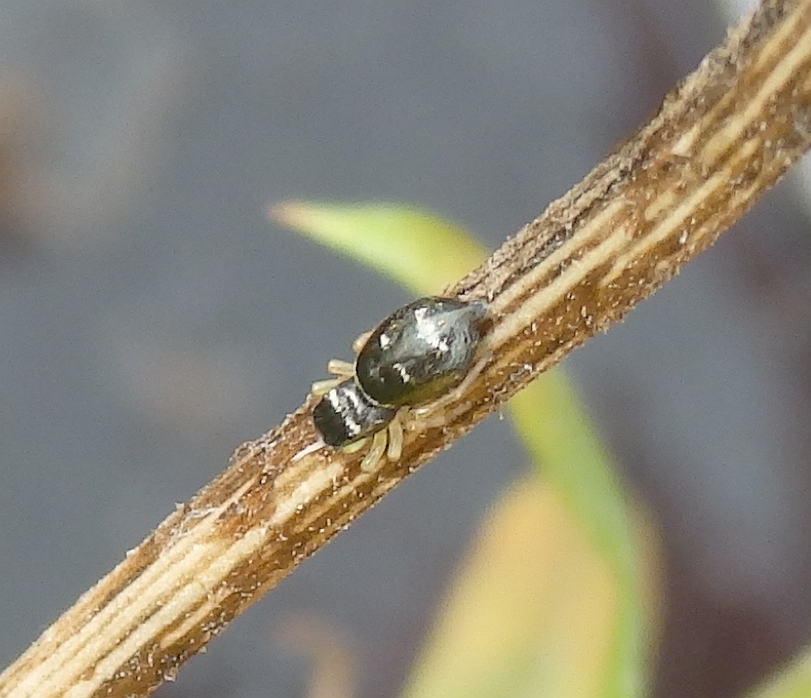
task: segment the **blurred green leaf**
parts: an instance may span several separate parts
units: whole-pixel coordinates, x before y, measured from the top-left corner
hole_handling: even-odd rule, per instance
[[[604,450],[601,446],[590,420],[578,403],[575,392],[562,370],[548,372],[509,401],[509,407],[518,432],[525,444],[539,473],[556,487],[577,519],[584,528],[599,555],[609,567],[616,583],[618,608],[603,689],[599,695],[620,697],[642,695],[647,677],[647,656],[653,638],[645,631],[644,602],[655,605],[654,599],[645,599],[640,592],[640,585],[653,573],[654,559],[643,570],[640,565],[638,548],[640,543],[631,514],[631,505]],[[648,530],[643,534],[652,538],[655,534]]]
[[[408,207],[382,203],[364,204],[338,204],[303,202],[287,202],[272,207],[267,211],[270,217],[286,224],[319,242],[356,259],[421,295],[436,294],[475,267],[485,258],[486,252],[483,246],[476,242],[462,229],[436,216]]]
[[[750,698],[808,698],[811,694],[811,651],[806,650],[806,652],[758,688],[746,694]]]
[[[401,698],[507,698],[545,696],[556,698],[587,698],[603,694],[608,659],[617,612],[616,580],[557,491],[536,477],[526,477],[502,494],[481,526],[446,599],[425,648],[418,660]]]

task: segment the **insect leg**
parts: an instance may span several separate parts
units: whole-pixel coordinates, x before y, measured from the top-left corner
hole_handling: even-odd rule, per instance
[[[362,471],[367,472],[373,471],[385,452],[388,439],[388,429],[382,429],[374,434],[370,449],[361,462],[360,467]]]
[[[388,438],[387,457],[390,462],[395,462],[399,460],[402,454],[402,449],[404,437],[403,422],[408,412],[408,408],[402,408],[395,416],[388,426]]]
[[[313,396],[322,396],[343,382],[346,378],[334,378],[318,381],[312,383],[310,391]]]
[[[365,332],[360,335],[354,340],[352,344],[352,348],[355,353],[359,353],[366,343],[373,332],[373,330],[368,330],[370,331]]]
[[[327,369],[328,373],[341,377],[350,377],[354,375],[355,368],[353,363],[337,359],[331,359],[327,365]]]

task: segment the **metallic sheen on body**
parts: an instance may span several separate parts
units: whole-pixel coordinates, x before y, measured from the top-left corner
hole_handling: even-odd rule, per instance
[[[398,309],[377,327],[359,353],[356,363],[356,376],[364,392],[377,403],[394,406],[418,406],[434,400],[461,383],[471,366],[480,338],[480,321],[485,313],[484,302],[466,302],[449,298],[427,297]]]
[[[313,409],[314,424],[328,446],[341,447],[378,432],[392,423],[400,408],[420,406],[438,399],[460,384],[471,368],[481,337],[481,324],[487,310],[484,302],[425,296],[395,311],[374,330],[358,353],[353,375],[327,392]]]

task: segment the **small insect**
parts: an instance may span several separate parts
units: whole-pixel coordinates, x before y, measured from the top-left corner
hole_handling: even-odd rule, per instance
[[[471,371],[481,338],[481,328],[486,310],[485,302],[426,296],[396,310],[373,330],[360,336],[353,344],[357,357],[355,363],[333,360],[328,363],[328,371],[338,377],[313,384],[312,393],[323,396],[313,410],[314,424],[327,445],[338,448],[354,445],[372,435],[372,444],[361,464],[362,469],[370,471],[385,454],[390,461],[397,461],[401,454],[403,439],[403,420],[409,409],[440,400],[462,384]]]

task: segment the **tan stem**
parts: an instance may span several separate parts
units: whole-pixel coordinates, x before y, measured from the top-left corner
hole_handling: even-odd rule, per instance
[[[146,695],[224,628],[227,623],[416,468],[576,346],[617,319],[679,270],[681,265],[708,246],[799,158],[811,142],[811,0],[768,0],[667,97],[659,113],[567,194],[511,239],[451,291],[466,298],[487,298],[491,321],[484,341],[489,361],[460,397],[443,411],[444,423],[418,421],[405,431],[402,457],[395,465],[384,461],[371,474],[358,468],[364,452],[346,453],[320,447],[310,419],[311,399],[267,435],[238,449],[229,468],[162,523],[155,532],[61,617],[0,678],[0,698],[38,698]]]

